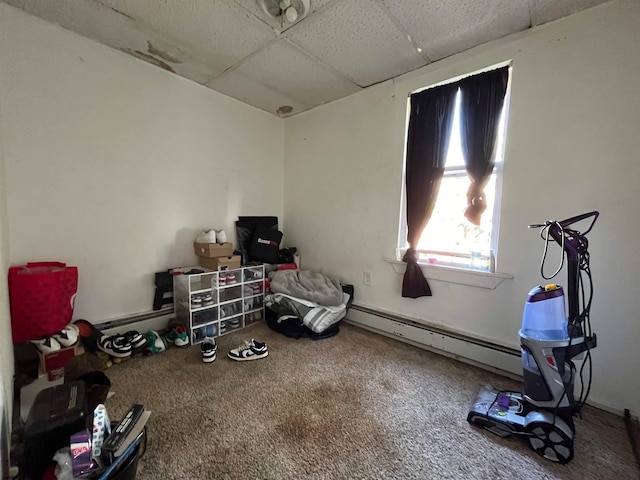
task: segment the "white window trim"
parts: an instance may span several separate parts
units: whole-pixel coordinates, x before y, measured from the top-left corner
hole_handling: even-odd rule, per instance
[[[496,272],[489,272],[464,268],[441,265],[434,265],[418,262],[418,264],[427,279],[488,289],[494,290],[505,280],[515,278],[512,274]],[[390,264],[395,272],[404,275],[406,268],[406,263],[396,258],[385,257],[384,261]]]
[[[439,264],[434,265],[418,262],[426,278],[446,281],[485,288],[495,289],[504,279],[513,278],[510,274],[495,272],[495,264],[498,258],[498,250],[502,196],[504,159],[506,147],[506,140],[495,157],[502,159],[494,164],[494,169],[492,173],[496,175],[496,185],[495,198],[500,200],[493,203],[493,217],[490,249],[493,260],[491,267],[494,270],[488,271],[477,270],[469,267],[450,266]],[[406,213],[406,149],[410,111],[410,102],[411,94],[435,87],[441,84],[437,84],[410,92],[407,98],[407,105],[405,113],[405,134],[404,141],[405,151],[403,163],[400,211],[397,245],[405,245],[407,236]],[[479,74],[492,69],[508,66],[510,71],[505,98],[504,121],[505,137],[509,119],[511,86],[512,85],[511,60],[476,72],[443,82],[442,84],[452,83],[470,75]],[[472,281],[482,276],[490,278],[494,276],[501,279],[495,286],[491,286],[495,282]],[[395,264],[405,265],[400,256],[396,259],[386,257],[385,261]],[[430,277],[429,272],[437,272],[442,270],[443,274],[436,274]],[[436,277],[454,278],[454,281]],[[472,274],[467,278],[464,274]],[[401,273],[405,273],[403,267]]]

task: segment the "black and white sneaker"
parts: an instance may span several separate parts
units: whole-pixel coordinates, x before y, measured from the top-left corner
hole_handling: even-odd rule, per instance
[[[202,361],[205,363],[210,363],[215,361],[217,352],[217,345],[215,339],[211,337],[205,337],[204,341],[202,342],[200,346],[202,357]]]
[[[37,348],[41,352],[46,354],[61,350],[61,344],[53,337],[46,337],[39,340],[30,340]]]
[[[78,339],[79,335],[79,330],[77,326],[73,324],[69,324],[58,332],[52,336],[57,340],[61,347],[69,347],[75,345]]]
[[[143,349],[146,346],[147,342],[146,338],[140,332],[133,330],[126,332],[123,336],[123,342],[131,345],[132,353],[137,353]]]
[[[268,356],[268,351],[266,343],[259,342],[253,339],[250,341],[246,340],[243,344],[234,349],[230,350],[228,353],[228,357],[236,361],[244,361],[260,359]]]
[[[98,342],[98,348],[104,352],[114,357],[121,358],[130,357],[132,348],[131,344],[126,342],[126,339],[122,336],[107,336],[103,335]]]

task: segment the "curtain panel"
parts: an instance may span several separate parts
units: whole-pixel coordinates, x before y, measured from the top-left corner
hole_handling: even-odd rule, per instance
[[[498,69],[466,78],[459,82],[461,98],[460,107],[460,121],[461,143],[466,169],[471,182],[467,194],[467,208],[464,215],[473,225],[480,225],[482,214],[487,207],[484,189],[490,178],[494,168],[500,118],[503,110],[509,73],[509,67],[503,67]]]
[[[417,262],[418,258],[416,250],[420,237],[432,214],[443,173],[452,128],[456,94],[458,88],[458,84],[449,84],[430,89],[411,95],[406,156],[407,236],[409,248],[403,259],[407,264],[403,281],[402,296],[412,298],[432,295],[430,287]]]

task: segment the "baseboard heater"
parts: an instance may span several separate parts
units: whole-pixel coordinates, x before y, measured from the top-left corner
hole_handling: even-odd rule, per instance
[[[107,333],[116,330],[124,332],[126,330],[137,330],[143,332],[151,330],[158,330],[167,327],[169,317],[174,314],[174,309],[172,307],[159,310],[135,314],[124,317],[103,322],[96,324],[96,327]]]
[[[521,379],[522,373],[520,350],[503,346],[444,328],[426,325],[420,323],[407,317],[365,306],[353,304],[350,308],[345,322],[385,335],[427,350],[433,351],[479,367],[517,379]]]

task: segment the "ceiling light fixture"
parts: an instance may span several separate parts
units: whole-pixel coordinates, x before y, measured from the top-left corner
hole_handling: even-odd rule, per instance
[[[269,17],[274,18],[279,22],[281,28],[285,28],[295,23],[305,17],[309,10],[309,6],[310,0],[257,0],[257,3],[261,8]]]

